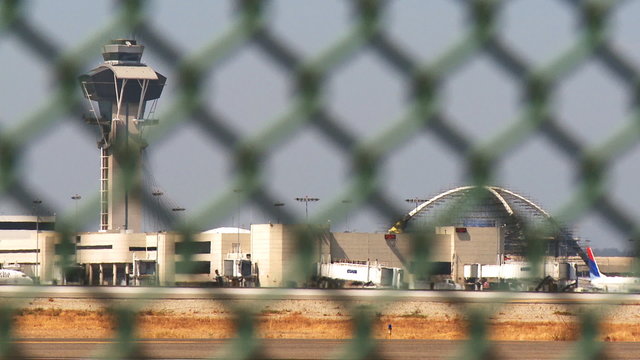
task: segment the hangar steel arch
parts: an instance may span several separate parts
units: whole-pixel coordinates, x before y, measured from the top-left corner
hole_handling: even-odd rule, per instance
[[[531,200],[510,190],[495,186],[463,186],[445,191],[418,205],[390,228],[388,233],[400,233],[414,231],[425,226],[477,226],[481,227],[492,226],[505,226],[505,254],[524,255],[526,251],[526,228],[532,228],[543,229],[547,236],[547,255],[564,256],[579,256],[586,262],[587,256],[578,244],[570,230],[558,222],[546,211],[540,206]]]

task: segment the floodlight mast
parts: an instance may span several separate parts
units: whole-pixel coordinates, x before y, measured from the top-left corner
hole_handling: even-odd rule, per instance
[[[414,205],[414,210],[417,209],[418,205],[423,203],[429,200],[430,199],[426,199],[417,197],[412,197],[414,198],[409,198],[405,199],[406,202],[415,204]]]
[[[141,135],[144,126],[156,124],[158,120],[145,118],[146,102],[153,100],[150,110],[151,114],[166,82],[166,77],[140,62],[145,47],[130,39],[116,39],[103,47],[103,63],[79,78],[85,96],[89,101],[92,114],[86,118],[87,122],[97,125],[100,131],[98,145],[100,152],[100,230],[131,230],[137,232],[141,231],[141,152],[147,145]]]
[[[318,198],[310,197],[305,195],[304,197],[296,197],[295,200],[299,202],[304,202],[305,204],[305,215],[306,221],[308,224],[308,203],[311,202],[315,202],[321,200]]]

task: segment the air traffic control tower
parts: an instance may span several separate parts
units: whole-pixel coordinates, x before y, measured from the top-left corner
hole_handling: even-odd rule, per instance
[[[98,145],[100,152],[100,231],[117,230],[141,232],[141,152],[147,145],[141,136],[145,126],[156,124],[157,120],[152,119],[156,103],[162,92],[166,78],[141,62],[144,46],[138,44],[136,40],[120,39],[112,41],[103,47],[104,62],[79,78],[85,97],[89,100],[92,114],[87,117],[87,121],[98,126],[100,134]]]

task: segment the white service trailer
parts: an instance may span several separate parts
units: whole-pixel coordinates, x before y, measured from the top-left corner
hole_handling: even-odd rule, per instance
[[[534,270],[529,262],[514,262],[498,265],[472,264],[464,265],[464,278],[485,278],[508,279],[525,279],[534,277]],[[555,279],[571,279],[575,280],[576,276],[574,264],[565,262],[548,262],[541,266],[539,274],[543,277],[549,276]]]
[[[540,264],[539,272],[536,274],[531,264],[527,262],[514,262],[497,265],[479,264],[470,264],[464,265],[464,277],[467,282],[479,279],[486,279],[490,282],[501,282],[505,281],[509,283],[528,283],[536,284],[545,279],[550,279],[557,283],[561,289],[569,285],[574,284],[577,279],[577,273],[574,263],[557,261],[559,262],[548,262],[544,264]]]
[[[530,278],[532,275],[532,269],[528,263],[520,262],[512,263],[497,265],[475,264],[464,265],[464,276],[466,279],[473,278],[508,279],[521,279]]]
[[[399,288],[402,278],[402,269],[394,267],[383,266],[379,264],[338,262],[332,263],[320,263],[318,275],[322,279],[327,279],[354,282],[365,284],[370,284],[377,287],[384,287]]]

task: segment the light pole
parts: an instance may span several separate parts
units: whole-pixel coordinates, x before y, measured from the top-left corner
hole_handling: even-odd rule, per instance
[[[308,224],[308,203],[311,202],[316,202],[320,200],[319,198],[309,197],[310,196],[305,196],[303,197],[299,197],[295,198],[296,201],[305,203],[305,209],[306,221]]]
[[[33,201],[35,214],[36,216],[36,240],[35,263],[35,275],[36,283],[39,283],[39,277],[40,279],[39,272],[39,205],[42,204],[42,201],[38,199],[34,200]]]
[[[74,224],[75,226],[74,231],[77,233],[78,229],[78,202],[82,197],[78,194],[74,194],[76,195],[71,196],[71,198],[74,202],[75,206],[75,219]],[[77,250],[77,243],[75,235],[74,238],[74,252],[76,259],[76,264],[79,264],[79,258]]]
[[[240,200],[240,198],[243,191],[243,189],[233,189],[233,191],[236,195],[235,197],[236,207],[234,212],[235,220],[235,222],[232,218],[232,225],[235,225],[236,228],[239,228],[239,218],[240,208],[239,210],[241,198]]]
[[[349,225],[349,209],[347,209],[347,211],[345,215],[346,224],[346,228],[345,232],[350,232]],[[352,202],[352,200],[348,199],[344,199],[346,200],[342,200],[342,203],[346,205],[348,207]]]
[[[155,211],[156,217],[155,215],[156,225],[156,231],[159,231],[160,223],[160,219],[158,214],[160,210],[160,197],[165,193],[157,189],[152,192],[152,194],[156,200],[156,207]]]
[[[276,207],[276,223],[280,223],[279,215],[278,210],[278,208],[283,207],[285,204],[281,202],[276,202],[275,204],[274,202],[274,207]]]
[[[177,207],[173,207],[171,210],[173,213],[174,214],[171,221],[171,228],[175,230],[176,226],[178,226],[179,221],[179,217],[178,213],[184,212],[186,210],[185,208],[180,206],[175,206]]]
[[[78,220],[78,202],[82,197],[78,194],[71,196],[71,199],[74,200],[75,208],[75,222],[77,228]],[[77,232],[77,229],[76,230]]]
[[[160,225],[159,214],[154,218],[156,218],[156,254],[155,269],[156,285],[158,282],[158,252],[159,236],[160,228],[159,230]],[[152,193],[156,200],[156,215],[160,210],[160,198],[164,193],[156,188]],[[148,250],[148,245],[145,240],[145,258],[149,261]]]
[[[233,189],[233,191],[236,195],[236,210],[235,208],[236,226],[235,224],[237,235],[237,243],[240,244],[240,225],[239,220],[240,210],[241,194],[243,191],[243,189],[239,188],[235,189]],[[233,225],[233,220],[232,223]]]
[[[406,202],[415,204],[414,205],[414,210],[417,209],[418,205],[427,201],[429,200],[416,197],[412,198],[411,198],[405,199]]]
[[[415,204],[414,205],[414,212],[416,211],[419,205],[429,200],[416,197],[414,197],[412,198],[405,199],[406,202]]]

